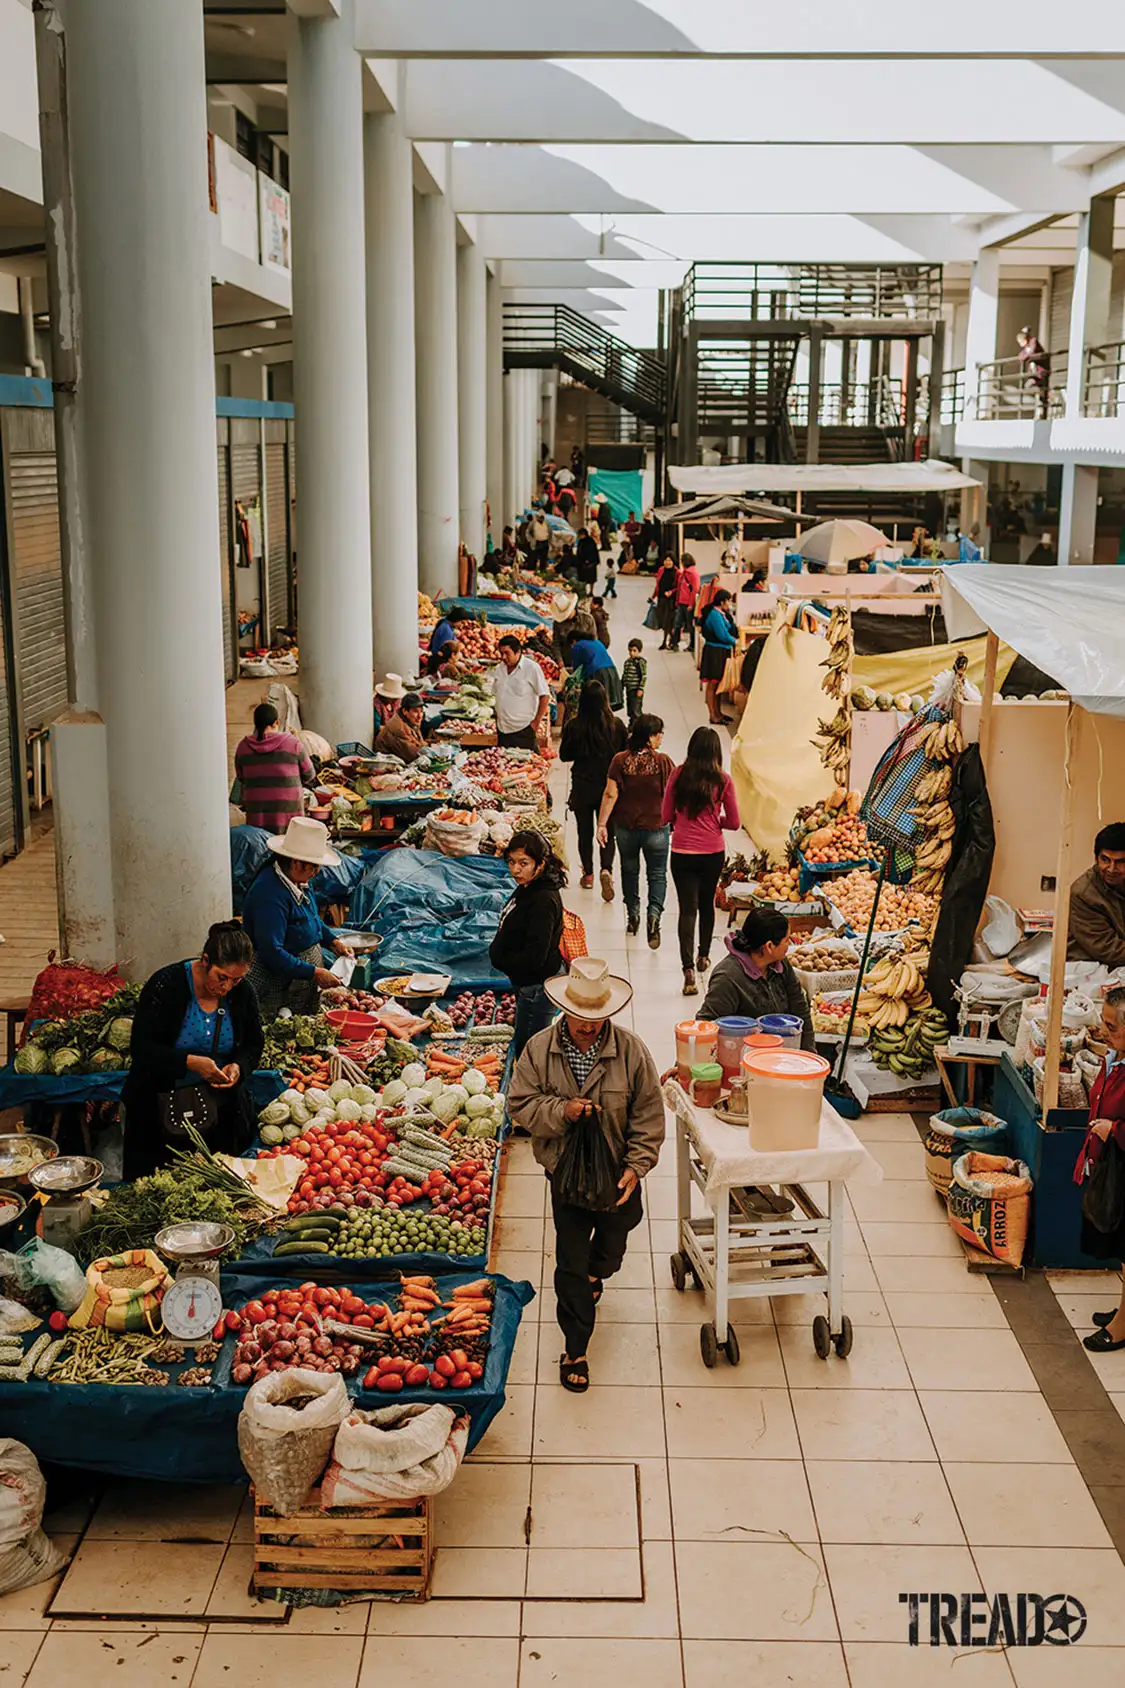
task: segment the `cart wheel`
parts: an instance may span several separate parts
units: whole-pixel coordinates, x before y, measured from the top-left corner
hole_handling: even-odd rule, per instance
[[[849,1316],[843,1315],[841,1322],[841,1332],[833,1339],[837,1357],[844,1358],[850,1353],[853,1342],[853,1328]]]
[[[728,1337],[723,1347],[728,1363],[732,1366],[737,1366],[740,1361],[740,1348],[736,1332],[732,1326],[728,1324]]]
[[[712,1323],[705,1323],[700,1328],[700,1349],[703,1362],[708,1369],[714,1368],[717,1362],[718,1352],[718,1346],[715,1328]]]
[[[828,1321],[823,1315],[817,1315],[814,1319],[812,1328],[814,1345],[817,1356],[822,1359],[827,1359],[831,1346],[831,1336]]]
[[[687,1263],[683,1254],[677,1251],[670,1258],[670,1268],[672,1281],[675,1289],[682,1292],[686,1289],[687,1281]]]

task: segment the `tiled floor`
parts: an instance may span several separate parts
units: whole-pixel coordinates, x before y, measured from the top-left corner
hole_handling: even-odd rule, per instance
[[[1079,1679],[1095,1688],[1125,1683],[1125,1570],[1073,1450],[1081,1438],[1055,1382],[1087,1364],[1077,1342],[1092,1310],[1119,1294],[1118,1277],[1056,1279],[1057,1326],[1031,1340],[1054,1346],[1049,1399],[996,1292],[966,1272],[926,1180],[914,1125],[906,1116],[876,1115],[857,1126],[886,1172],[881,1187],[857,1187],[850,1205],[844,1295],[857,1332],[849,1360],[814,1358],[808,1299],[753,1304],[739,1320],[742,1366],[706,1372],[697,1355],[701,1297],[672,1290],[666,1260],[675,1243],[673,1157],[666,1151],[647,1185],[647,1218],[632,1238],[624,1272],[607,1288],[590,1357],[595,1384],[584,1399],[560,1391],[543,1187],[525,1140],[513,1145],[496,1266],[545,1290],[527,1310],[515,1354],[508,1404],[441,1503],[435,1598],[423,1607],[381,1605],[295,1613],[279,1634],[245,1597],[249,1535],[237,1492],[169,1493],[112,1485],[85,1534],[68,1585],[115,1621],[49,1619],[50,1584],[0,1599],[0,1669],[5,1688],[82,1681],[83,1687],[284,1688],[313,1680],[322,1688],[536,1688],[564,1680],[642,1682],[649,1688],[781,1688],[924,1688],[947,1681],[985,1688],[1050,1688]],[[930,1646],[926,1603],[919,1648],[908,1648],[907,1593],[1072,1593],[1088,1611],[1080,1653],[1055,1645],[988,1650]],[[683,1012],[670,916],[659,953],[624,935],[622,910],[572,886],[566,901],[585,918],[591,948],[631,978],[636,995],[625,1017],[666,1058],[672,1024]],[[704,712],[690,659],[658,655],[649,635],[649,706],[666,718],[668,751],[677,756]],[[1125,1418],[1125,1356],[1097,1357],[1084,1374]],[[614,655],[641,620],[642,586],[625,579],[612,618]],[[74,1509],[48,1524],[71,1547],[87,1520]],[[1101,1476],[1108,1491],[1125,1479],[1116,1467]]]

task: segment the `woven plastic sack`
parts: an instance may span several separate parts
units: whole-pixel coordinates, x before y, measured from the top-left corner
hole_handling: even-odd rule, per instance
[[[954,1162],[967,1152],[976,1151],[1006,1156],[1010,1147],[1007,1122],[994,1114],[978,1108],[965,1106],[941,1111],[932,1115],[924,1144],[927,1177],[935,1189],[944,1194],[948,1191]]]
[[[1082,1075],[1076,1068],[1060,1067],[1057,1105],[1061,1109],[1079,1110],[1085,1108],[1087,1099]],[[1044,1096],[1046,1055],[1036,1055],[1032,1060],[1033,1089],[1036,1101],[1041,1104]]]
[[[953,1230],[968,1243],[994,1258],[1017,1268],[1021,1267],[1028,1230],[1032,1181],[1027,1164],[1007,1157],[971,1151],[955,1161],[948,1193],[948,1216]]]
[[[355,1409],[344,1421],[337,1434],[331,1462],[321,1484],[321,1507],[365,1504],[383,1499],[408,1499],[441,1492],[452,1483],[466,1450],[469,1425],[468,1417],[440,1404],[418,1404],[395,1405],[367,1412]]]
[[[26,1587],[54,1576],[65,1562],[65,1556],[56,1549],[41,1527],[46,1491],[46,1485],[36,1458],[24,1444],[16,1440],[0,1439],[0,1595]]]
[[[470,824],[440,821],[432,814],[427,820],[424,847],[450,857],[463,857],[479,855],[480,845],[487,833],[487,825],[481,818]]]
[[[20,1038],[22,1046],[36,1023],[45,1020],[65,1020],[100,1006],[122,988],[124,983],[115,965],[103,972],[73,960],[55,961],[56,952],[52,950],[48,955],[47,965],[39,972],[33,984]]]
[[[136,1249],[94,1261],[86,1270],[86,1295],[70,1319],[71,1327],[105,1326],[110,1331],[139,1333],[156,1331],[162,1298],[171,1281],[171,1273],[155,1253],[146,1249]],[[147,1278],[135,1286],[116,1287],[106,1282],[104,1274],[109,1270],[135,1268],[147,1272]]]
[[[343,1377],[338,1373],[325,1374],[302,1368],[292,1368],[263,1376],[249,1388],[238,1421],[239,1454],[260,1498],[281,1515],[289,1515],[302,1505],[327,1464],[340,1425],[349,1412],[350,1403]]]

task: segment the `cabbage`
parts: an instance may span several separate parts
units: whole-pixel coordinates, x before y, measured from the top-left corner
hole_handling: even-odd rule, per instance
[[[402,1070],[400,1076],[403,1083],[410,1089],[422,1086],[426,1080],[426,1068],[421,1062],[410,1062]]]
[[[48,1060],[44,1050],[33,1043],[26,1043],[15,1056],[14,1067],[17,1073],[28,1075],[45,1074],[48,1070]]]
[[[351,1085],[348,1081],[340,1079],[330,1085],[327,1095],[333,1105],[345,1100],[351,1101]]]
[[[435,1076],[422,1086],[423,1092],[428,1099],[433,1099],[441,1095],[444,1089],[444,1081],[439,1077]]]
[[[300,1127],[308,1124],[312,1116],[303,1098],[298,1095],[293,1101],[288,1104],[289,1116],[292,1123]]]
[[[125,1064],[123,1054],[115,1048],[99,1047],[94,1050],[87,1063],[87,1070],[93,1073],[100,1072],[118,1071],[122,1070]]]
[[[474,1094],[469,1096],[465,1104],[465,1112],[471,1119],[491,1114],[493,1110],[490,1098],[479,1094]]]
[[[414,1108],[428,1103],[429,1099],[428,1094],[420,1087],[416,1086],[409,1089],[405,1098],[406,1107]]]
[[[264,1125],[282,1127],[289,1122],[289,1108],[282,1100],[278,1099],[269,1103],[262,1111],[259,1118]]]
[[[360,1108],[361,1118],[368,1123],[373,1123],[378,1119],[380,1111],[379,1107],[373,1102],[362,1104]]]
[[[292,1142],[299,1138],[301,1134],[301,1128],[293,1124],[289,1124],[282,1128],[282,1136],[285,1142]]]
[[[332,1099],[325,1090],[310,1087],[305,1093],[305,1100],[307,1104],[313,1111],[318,1113],[330,1104]]]
[[[503,1112],[506,1106],[506,1093],[500,1092],[494,1095],[492,1099],[493,1110]]]
[[[385,1106],[394,1107],[403,1101],[407,1094],[408,1086],[400,1080],[393,1080],[386,1084],[383,1090],[383,1099]]]
[[[477,1069],[471,1067],[463,1076],[463,1085],[469,1096],[478,1096],[487,1089],[487,1081],[484,1074]]]
[[[362,1117],[359,1105],[348,1098],[343,1098],[337,1104],[336,1109],[337,1119],[352,1122],[360,1121]]]
[[[369,1086],[364,1083],[353,1086],[350,1099],[361,1106],[369,1105],[375,1101],[376,1092]]]
[[[303,1103],[305,1099],[301,1092],[294,1089],[287,1089],[276,1099],[287,1104],[286,1105],[291,1107],[293,1103],[299,1101]]]
[[[459,1113],[461,1108],[462,1097],[454,1093],[455,1087],[449,1087],[442,1095],[433,1100],[430,1104],[431,1111],[438,1120],[447,1125],[451,1123]]]
[[[463,1084],[458,1083],[446,1086],[443,1096],[451,1096],[455,1097],[459,1106],[467,1100],[468,1092]]]
[[[268,1124],[262,1127],[260,1134],[262,1144],[269,1147],[280,1145],[283,1140],[283,1133],[280,1127],[274,1124]]]
[[[65,1047],[55,1051],[50,1058],[50,1070],[56,1076],[62,1076],[69,1072],[78,1071],[81,1066],[81,1056],[79,1051],[72,1047]]]
[[[122,1052],[126,1052],[130,1049],[133,1026],[133,1021],[131,1017],[121,1016],[112,1020],[103,1034],[102,1041],[110,1047]]]

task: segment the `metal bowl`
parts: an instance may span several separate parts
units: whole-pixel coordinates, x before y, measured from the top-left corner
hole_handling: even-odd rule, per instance
[[[13,1190],[5,1189],[0,1192],[0,1241],[7,1243],[26,1211],[26,1204],[21,1196]]]
[[[215,1222],[195,1221],[178,1223],[164,1228],[155,1235],[154,1242],[156,1249],[173,1259],[194,1259],[215,1258],[221,1255],[234,1240],[234,1231],[230,1226]]]
[[[38,1160],[36,1164],[55,1159],[58,1155],[58,1144],[48,1137],[25,1133],[0,1135],[0,1184],[27,1184],[32,1167],[23,1163],[28,1149],[38,1150]]]
[[[28,1181],[37,1191],[52,1196],[65,1196],[82,1194],[99,1183],[104,1173],[103,1164],[92,1156],[60,1156],[33,1168],[28,1175]]]

